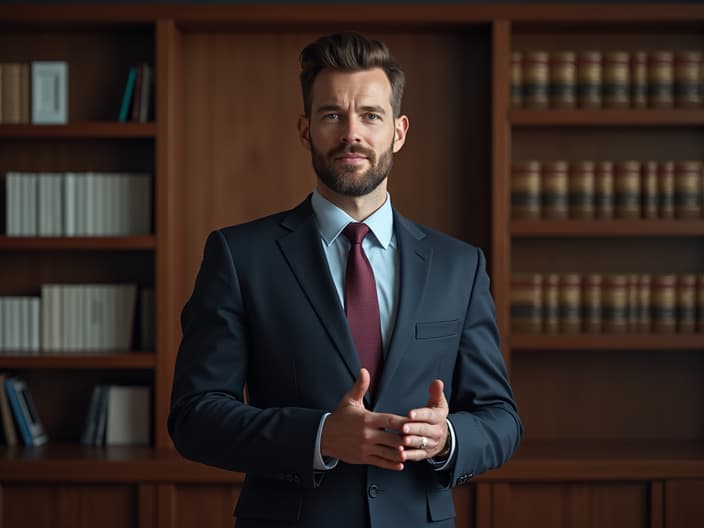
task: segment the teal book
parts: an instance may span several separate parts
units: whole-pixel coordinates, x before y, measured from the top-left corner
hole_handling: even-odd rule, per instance
[[[134,91],[137,72],[135,67],[131,67],[128,76],[119,113],[118,122],[126,122],[130,107]]]

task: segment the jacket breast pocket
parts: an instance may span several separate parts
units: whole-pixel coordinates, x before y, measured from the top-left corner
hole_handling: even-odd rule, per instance
[[[458,332],[459,320],[452,320],[450,321],[428,322],[422,322],[416,323],[415,334],[415,338],[418,340],[423,340],[449,338],[457,336]]]

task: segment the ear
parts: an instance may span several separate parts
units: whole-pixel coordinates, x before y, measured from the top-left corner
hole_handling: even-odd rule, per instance
[[[304,147],[305,148],[310,151],[311,150],[310,133],[310,122],[308,118],[304,115],[300,115],[298,119],[297,125],[298,129],[298,136],[299,140]]]
[[[395,153],[401,150],[401,149],[405,143],[406,135],[408,131],[410,125],[408,117],[406,115],[402,115],[398,118],[395,118],[395,123],[393,152]]]

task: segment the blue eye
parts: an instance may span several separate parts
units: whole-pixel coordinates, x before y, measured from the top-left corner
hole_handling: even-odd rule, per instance
[[[327,120],[335,120],[339,119],[339,114],[333,113],[329,114],[324,115],[324,119]]]
[[[367,113],[367,119],[371,120],[372,121],[379,120],[382,118],[377,114],[373,113],[369,113],[368,115]]]

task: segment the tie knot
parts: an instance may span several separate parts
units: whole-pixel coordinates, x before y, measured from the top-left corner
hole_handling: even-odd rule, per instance
[[[363,223],[349,223],[342,232],[348,239],[352,244],[361,244],[362,241],[370,231],[369,227]]]

